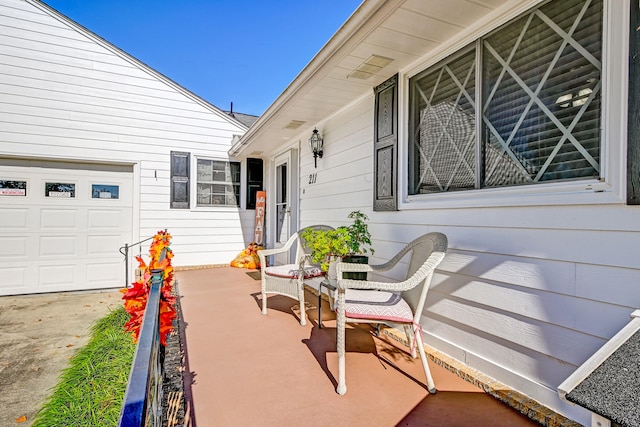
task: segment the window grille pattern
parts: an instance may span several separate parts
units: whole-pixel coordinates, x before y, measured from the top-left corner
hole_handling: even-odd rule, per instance
[[[603,7],[602,0],[556,0],[533,10],[479,41],[476,46],[411,79],[410,84],[411,128],[409,168],[410,194],[426,193],[596,177],[600,176],[601,64]],[[480,70],[481,82],[477,84],[474,79],[476,68]],[[476,119],[481,104],[481,123]],[[482,99],[478,106],[474,99]]]
[[[240,182],[240,163],[217,160],[198,159],[197,164],[197,206],[239,206]]]
[[[476,175],[475,76],[475,51],[471,50],[460,57],[441,66],[412,83],[412,94],[417,103],[416,109],[418,126],[414,127],[414,151],[418,167],[415,173],[416,190],[423,193],[459,190],[474,188]]]

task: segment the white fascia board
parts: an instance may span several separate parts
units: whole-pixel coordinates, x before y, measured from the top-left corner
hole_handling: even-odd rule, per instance
[[[378,11],[386,4],[386,0],[369,0],[363,2],[347,20],[285,89],[249,129],[238,142],[229,149],[230,155],[234,156],[239,154],[252,144],[261,130],[272,118],[276,117],[280,110],[290,102],[306,86],[317,76],[320,71],[345,45],[353,40],[356,34],[369,24]],[[393,9],[399,7],[399,2]]]
[[[560,398],[572,404],[575,404],[566,399],[566,395],[569,393],[583,381],[608,358],[623,344],[638,331],[640,330],[640,310],[635,310],[631,315],[631,321],[579,367],[564,381],[557,388]]]

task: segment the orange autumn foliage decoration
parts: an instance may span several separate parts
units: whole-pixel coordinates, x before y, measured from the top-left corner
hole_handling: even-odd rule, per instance
[[[129,321],[124,325],[125,331],[131,332],[134,342],[138,341],[140,331],[151,286],[151,271],[157,269],[163,269],[163,279],[160,295],[159,331],[161,344],[166,346],[166,339],[173,327],[173,321],[176,317],[175,302],[175,297],[171,295],[174,269],[171,264],[173,253],[169,247],[171,235],[164,231],[159,231],[154,237],[149,249],[150,260],[148,266],[141,257],[137,256],[139,267],[142,272],[142,277],[132,284],[130,288],[122,289],[125,309],[130,316]],[[160,259],[163,249],[166,249],[165,257],[161,262]]]
[[[242,250],[230,264],[233,267],[239,268],[256,269],[261,269],[260,260],[257,251],[261,250],[264,248],[252,241],[246,249]]]

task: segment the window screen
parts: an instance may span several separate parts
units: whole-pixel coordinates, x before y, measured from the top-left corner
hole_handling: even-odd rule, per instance
[[[413,122],[413,146],[411,151],[413,156],[412,194],[470,189],[475,187],[476,169],[475,82],[476,50],[471,49],[458,57],[411,80],[411,96],[413,100],[412,118]]]
[[[240,163],[219,160],[197,159],[197,206],[239,206],[240,182]]]
[[[410,121],[409,194],[416,194],[586,178],[600,176],[601,64],[603,11],[601,0],[556,0],[531,11],[482,39],[478,43],[410,80]],[[482,81],[474,82],[477,68]]]

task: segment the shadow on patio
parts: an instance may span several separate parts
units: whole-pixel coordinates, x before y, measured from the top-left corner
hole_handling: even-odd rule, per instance
[[[337,372],[337,355],[335,351],[335,317],[328,310],[328,304],[323,304],[323,329],[317,328],[317,296],[307,293],[308,324],[304,327],[299,325],[297,301],[281,296],[269,296],[268,316],[261,315],[260,281],[253,278],[244,270],[227,267],[176,272],[184,324],[184,347],[186,354],[185,392],[191,426],[326,426],[534,426],[539,425],[436,364],[430,365],[439,393],[429,396],[419,358],[414,360],[387,338],[374,338],[368,325],[358,325],[347,331],[347,395],[341,396],[335,392]]]

